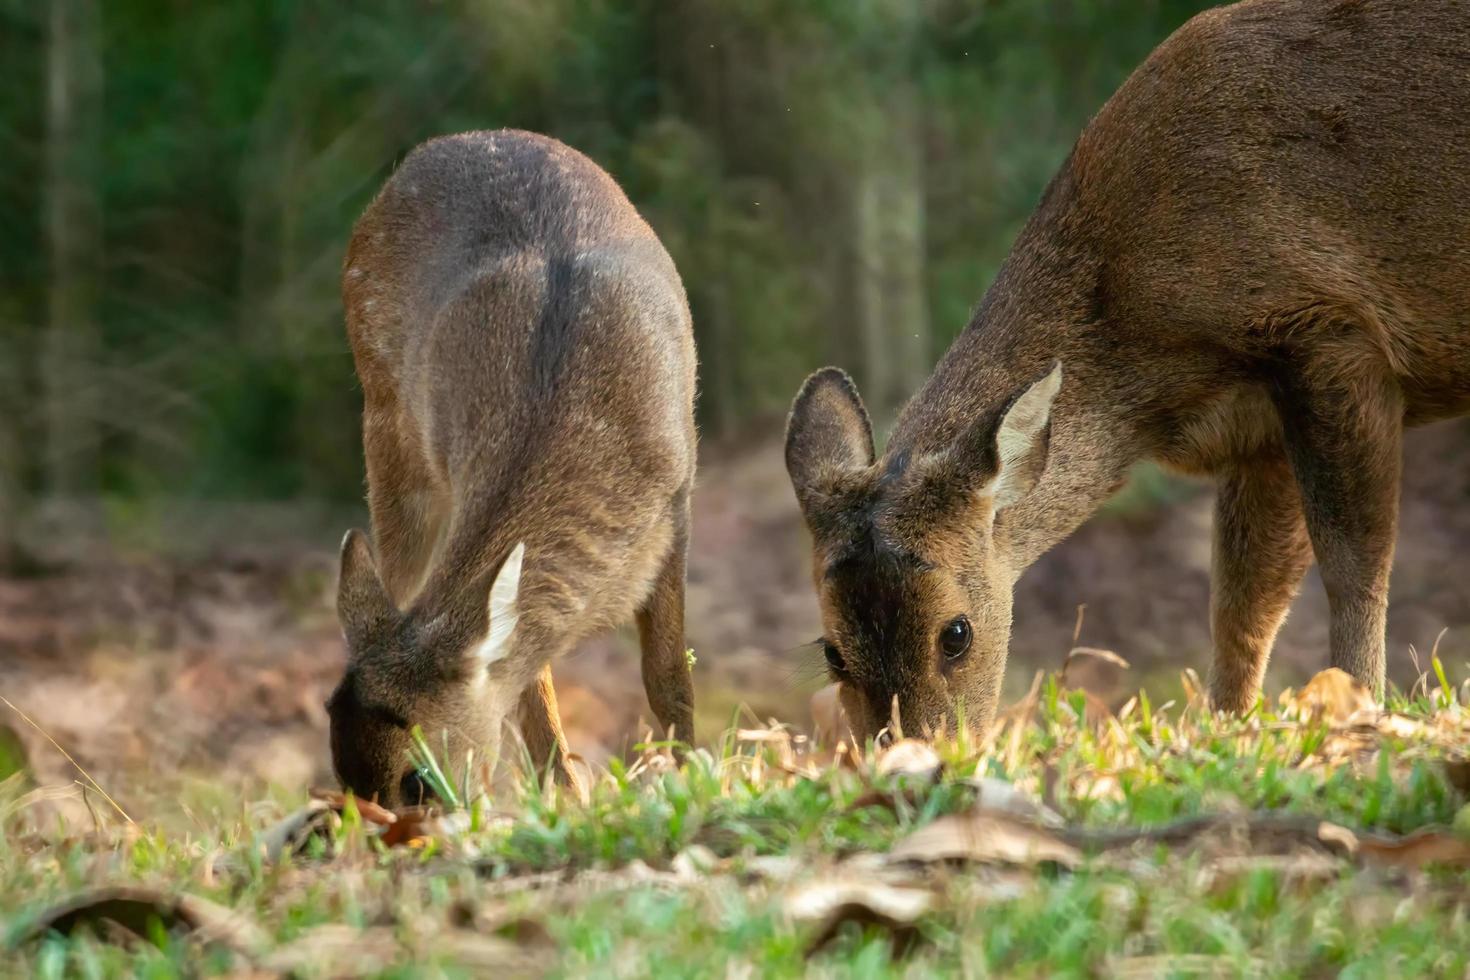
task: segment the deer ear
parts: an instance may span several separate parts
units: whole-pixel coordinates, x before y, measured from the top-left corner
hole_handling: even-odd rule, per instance
[[[994,456],[996,468],[991,487],[996,513],[1022,499],[1036,484],[1045,468],[1048,446],[1048,426],[1054,401],[1062,382],[1062,365],[1058,361],[1048,374],[1019,393],[1004,412],[994,436]]]
[[[397,612],[381,582],[366,534],[355,527],[347,532],[341,544],[337,604],[338,619],[350,649],[358,647],[385,624],[393,620]]]
[[[518,595],[525,550],[524,543],[517,543],[499,569],[490,590],[488,602],[488,628],[486,636],[474,649],[474,655],[481,665],[487,667],[510,653],[510,641],[518,621]]]
[[[786,466],[802,511],[807,512],[814,496],[820,493],[824,482],[837,472],[872,466],[875,456],[871,423],[855,384],[844,371],[828,366],[812,374],[803,385],[794,402],[787,428],[785,450]]]

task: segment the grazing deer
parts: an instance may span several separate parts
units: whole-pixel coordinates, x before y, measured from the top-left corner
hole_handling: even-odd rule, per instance
[[[695,357],[686,295],[670,257],[611,177],[583,155],[548,137],[507,130],[435,138],[409,154],[357,223],[347,253],[342,284],[347,328],[364,394],[364,441],[373,539],[351,530],[342,541],[338,612],[349,650],[345,675],[329,702],[333,764],[346,787],[388,805],[417,802],[426,790],[408,759],[413,725],[458,765],[470,749],[497,749],[501,724],[517,706],[529,754],[574,786],[552,684],[550,662],[581,639],[637,616],[646,691],[659,722],[677,738],[692,737],[692,689],[683,641],[683,606],[690,495],[695,463]]]
[[[995,717],[1011,628],[1012,586],[1024,569],[1096,511],[1140,458],[1217,479],[1211,614],[1215,650],[1211,692],[1216,707],[1240,712],[1256,699],[1274,638],[1314,553],[1330,600],[1330,662],[1381,693],[1385,678],[1385,618],[1397,516],[1402,429],[1470,411],[1470,5],[1419,0],[1256,0],[1201,13],[1159,46],[1091,121],[1049,186],[968,326],[900,415],[882,458],[876,459],[869,420],[851,380],[832,367],[811,375],[794,401],[787,434],[786,463],[814,542],[815,578],[826,631],[826,655],[858,738],[876,735],[895,709],[906,733],[952,729],[958,715],[982,731]]]

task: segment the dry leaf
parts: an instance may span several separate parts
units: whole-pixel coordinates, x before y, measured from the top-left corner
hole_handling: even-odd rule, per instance
[[[492,973],[498,978],[545,976],[555,946],[538,922],[533,928],[524,924],[535,920],[520,920],[506,927],[507,931],[491,935],[465,930],[450,930],[433,936],[427,945],[435,954],[462,971],[468,971],[473,975],[485,975]],[[521,926],[521,932],[514,932],[512,926]]]
[[[365,823],[382,826],[393,824],[397,819],[395,813],[383,807],[374,801],[354,797],[353,802],[355,807]],[[343,812],[346,806],[347,795],[341,792],[325,790],[313,790],[311,794],[312,798],[324,802],[333,810],[339,813]]]
[[[1440,864],[1458,868],[1470,867],[1470,843],[1442,828],[1426,827],[1405,836],[1397,838],[1358,834],[1358,854],[1363,863],[1411,870],[1431,864]]]
[[[822,924],[809,944],[807,955],[812,955],[824,948],[839,934],[843,925],[849,923],[882,928],[890,934],[896,954],[908,951],[920,937],[915,924],[933,905],[933,895],[926,890],[893,886],[868,880],[837,880],[809,885],[790,894],[784,904],[787,914],[797,920],[821,920]]]
[[[904,807],[913,808],[918,806],[921,795],[920,789],[913,787],[906,787],[896,791],[869,789],[861,794],[847,807],[848,811],[874,807],[886,809],[896,814]]]
[[[701,844],[694,843],[681,850],[670,863],[670,869],[681,878],[693,880],[709,874],[717,870],[721,864],[720,858],[709,848]]]
[[[973,777],[966,782],[977,789],[975,809],[1001,814],[1053,828],[1062,827],[1065,822],[1059,814],[1020,790],[1012,783],[993,777]]]
[[[173,894],[157,889],[135,886],[118,886],[83,892],[49,909],[14,941],[15,945],[35,939],[51,931],[69,933],[83,923],[98,928],[99,935],[110,933],[142,940],[148,939],[150,921],[157,919],[169,932],[183,932],[200,942],[217,944],[246,956],[253,956],[266,947],[267,936],[248,916],[203,898],[183,893]]]
[[[932,780],[938,777],[942,768],[942,761],[930,743],[911,738],[897,740],[879,755],[875,769],[880,775],[891,776],[916,777],[923,780]]]
[[[1314,851],[1304,851],[1298,853],[1278,855],[1226,855],[1210,861],[1202,867],[1196,880],[1196,888],[1202,892],[1212,892],[1219,888],[1231,886],[1247,875],[1262,871],[1274,872],[1283,887],[1298,887],[1317,884],[1335,879],[1340,876],[1345,866],[1343,862],[1327,854]]]
[[[400,808],[392,813],[393,822],[383,827],[378,839],[386,846],[421,846],[431,839],[449,839],[461,836],[469,830],[471,816],[468,811],[458,810],[446,813],[436,807],[424,806]]]
[[[1153,980],[1160,977],[1235,977],[1241,975],[1240,964],[1227,957],[1202,954],[1157,954],[1109,959],[1102,976],[1124,980]],[[1249,971],[1244,975],[1254,975],[1255,971]]]
[[[1318,673],[1298,692],[1284,691],[1281,697],[1282,707],[1295,709],[1306,717],[1321,717],[1333,724],[1345,724],[1356,716],[1370,718],[1377,714],[1378,706],[1370,689],[1340,669],[1333,667]]]
[[[1008,864],[1028,866],[1043,863],[1054,863],[1071,869],[1081,863],[1082,855],[1077,848],[1063,841],[1041,826],[1002,815],[980,811],[942,817],[899,842],[890,853],[890,860],[900,862],[936,863],[953,861]]]
[[[329,924],[312,928],[293,941],[275,950],[260,963],[267,969],[290,975],[317,975],[341,978],[365,976],[381,973],[401,957],[401,949],[391,928],[380,926],[362,929],[340,924]]]

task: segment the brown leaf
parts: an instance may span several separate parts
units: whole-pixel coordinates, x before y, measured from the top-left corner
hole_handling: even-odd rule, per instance
[[[394,811],[390,811],[374,801],[354,797],[354,804],[359,814],[366,823],[381,826],[387,826],[396,822],[398,818]],[[334,811],[340,813],[345,809],[347,796],[343,792],[324,790],[313,790],[311,794],[312,798],[324,802]]]
[[[486,975],[492,972],[497,978],[545,976],[556,948],[542,926],[532,920],[518,920],[519,924],[531,923],[535,927],[525,926],[523,933],[508,932],[491,935],[465,930],[451,930],[433,936],[429,945],[436,957],[468,971],[473,975]]]
[[[16,940],[17,945],[37,938],[51,931],[67,933],[84,924],[95,927],[100,935],[114,935],[147,940],[150,920],[157,919],[169,932],[184,933],[201,942],[218,944],[244,956],[253,956],[265,948],[268,941],[264,932],[246,915],[197,896],[138,886],[116,886],[83,892],[49,909]]]
[[[881,752],[877,761],[876,770],[880,775],[891,776],[916,777],[922,780],[932,780],[938,777],[942,768],[942,762],[938,754],[929,743],[915,739],[899,739]]]
[[[1060,828],[1064,823],[1062,817],[1051,808],[1034,799],[1019,789],[1012,783],[993,777],[972,777],[966,782],[977,790],[975,809],[1053,828]]]
[[[836,880],[809,885],[790,894],[785,901],[785,911],[795,920],[820,920],[821,924],[808,944],[807,956],[813,955],[832,943],[846,923],[877,927],[890,933],[896,955],[905,954],[921,937],[915,924],[933,906],[933,894],[923,889],[894,886],[868,880]]]
[[[265,968],[289,975],[318,975],[342,978],[374,975],[382,972],[403,956],[392,928],[382,926],[360,929],[340,924],[328,924],[312,928],[291,942],[272,951],[261,963]]]
[[[1284,691],[1281,697],[1283,707],[1292,708],[1309,717],[1321,717],[1333,724],[1344,724],[1360,712],[1369,717],[1376,715],[1378,706],[1370,689],[1340,669],[1333,667],[1318,673],[1298,692]]]
[[[1114,958],[1107,961],[1103,976],[1120,980],[1152,980],[1159,977],[1234,977],[1240,975],[1240,965],[1228,957],[1203,954],[1157,954]]]
[[[901,862],[935,863],[952,861],[1008,864],[1028,866],[1044,863],[1054,863],[1071,869],[1083,860],[1080,851],[1041,826],[995,813],[979,811],[942,817],[899,842],[890,853],[890,860]]]
[[[1302,851],[1297,853],[1274,855],[1226,855],[1211,860],[1201,868],[1194,887],[1203,892],[1212,892],[1223,887],[1229,887],[1248,875],[1262,871],[1270,871],[1277,875],[1282,887],[1297,888],[1316,885],[1338,878],[1347,866],[1344,862],[1328,854],[1316,851]]]
[[[318,799],[312,799],[304,806],[286,816],[259,835],[256,844],[267,862],[274,863],[280,861],[286,855],[299,853],[311,837],[325,827],[328,816],[334,810],[328,802]]]
[[[1442,828],[1426,827],[1402,837],[1381,837],[1373,835],[1359,835],[1357,852],[1361,861],[1366,864],[1413,870],[1432,864],[1440,864],[1458,868],[1470,867],[1470,843]]]

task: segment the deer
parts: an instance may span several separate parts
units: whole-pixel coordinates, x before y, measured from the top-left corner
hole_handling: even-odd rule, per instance
[[[399,165],[354,227],[344,261],[342,293],[348,337],[363,395],[363,441],[371,535],[350,529],[341,543],[337,611],[348,653],[344,674],[327,704],[333,765],[345,788],[388,807],[426,802],[432,791],[410,759],[415,729],[453,764],[498,756],[503,723],[517,719],[530,760],[566,786],[579,787],[557,706],[550,664],[582,640],[632,619],[638,624],[645,689],[653,712],[671,739],[693,739],[693,691],[683,634],[684,582],[697,443],[693,409],[696,367],[689,306],[675,263],[613,178],[585,155],[547,136],[502,129],[437,137],[415,148]]]
[[[1381,696],[1385,683],[1385,623],[1398,511],[1403,430],[1470,411],[1470,5],[1409,0],[1251,0],[1197,14],[1157,47],[1085,126],[963,330],[897,417],[880,458],[859,390],[841,369],[812,373],[793,400],[785,440],[785,462],[810,539],[827,665],[857,739],[989,729],[996,716],[1012,627],[1012,590],[1021,573],[1101,507],[1140,459],[1215,481],[1209,614],[1213,649],[1208,695],[1216,710],[1241,713],[1257,702],[1274,639],[1313,559],[1329,598],[1329,662]]]

